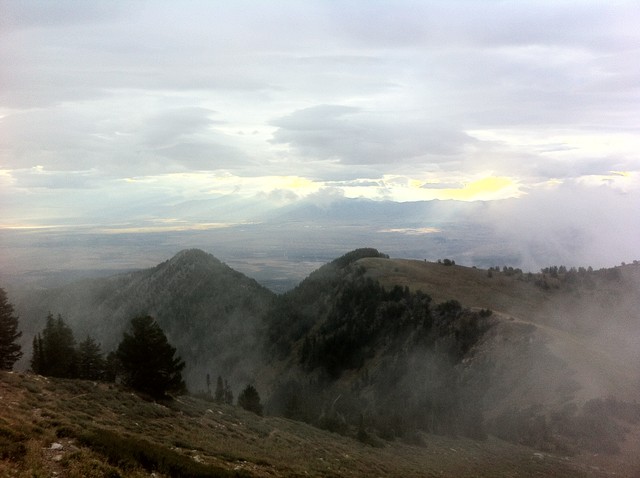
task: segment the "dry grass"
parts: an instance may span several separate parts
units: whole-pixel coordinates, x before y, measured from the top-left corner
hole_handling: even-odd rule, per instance
[[[523,407],[527,404],[540,404],[555,412],[569,402],[580,404],[592,399],[611,396],[634,403],[640,395],[637,365],[640,355],[633,339],[640,334],[640,265],[628,265],[616,268],[619,278],[611,281],[609,271],[597,271],[590,275],[591,285],[566,283],[546,277],[552,286],[545,290],[534,283],[541,275],[532,278],[458,266],[447,266],[431,262],[397,259],[389,260],[368,258],[359,261],[369,275],[388,287],[399,285],[430,294],[435,303],[454,298],[466,306],[492,309],[499,326],[493,328],[477,348],[475,360],[494,364],[491,399],[487,402],[488,418],[510,407]],[[624,463],[622,476],[640,476],[634,473],[640,468],[640,443],[638,431],[632,426],[620,456],[606,458],[593,456],[593,462]]]
[[[539,339],[544,342],[549,352],[568,365],[581,387],[577,398],[579,402],[611,395],[629,401],[635,401],[640,393],[636,363],[640,362],[640,351],[628,340],[640,333],[640,265],[629,265],[617,269],[621,277],[619,281],[608,280],[605,273],[593,273],[593,287],[587,288],[569,284],[559,284],[547,290],[535,285],[535,279],[525,281],[523,276],[493,272],[491,277],[483,270],[460,266],[446,266],[437,263],[399,259],[390,260],[367,258],[358,262],[367,269],[367,274],[388,287],[399,285],[422,291],[430,295],[436,303],[455,298],[466,307],[487,308],[495,312],[494,317],[508,323],[535,325]]]
[[[386,441],[383,448],[373,448],[357,441],[285,419],[257,416],[235,407],[220,406],[190,397],[180,397],[173,402],[160,404],[146,401],[116,386],[86,382],[48,379],[31,375],[0,373],[0,395],[3,406],[0,416],[0,437],[12,434],[25,447],[16,454],[5,453],[0,460],[0,477],[89,477],[148,476],[152,469],[158,476],[249,476],[268,477],[291,476],[413,477],[542,476],[554,477],[607,476],[582,464],[580,457],[570,459],[540,454],[530,449],[509,444],[494,438],[481,442],[452,437],[424,436],[426,446],[418,447]],[[51,450],[53,442],[62,444],[62,450]],[[6,443],[0,442],[1,451],[7,449]]]

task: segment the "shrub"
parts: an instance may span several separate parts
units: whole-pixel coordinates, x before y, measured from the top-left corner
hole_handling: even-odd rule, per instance
[[[23,458],[26,454],[27,450],[24,441],[26,441],[26,437],[24,434],[16,432],[12,429],[0,426],[0,459],[5,459],[18,460]]]
[[[263,408],[260,399],[260,397],[256,389],[252,385],[248,385],[241,393],[238,398],[238,405],[247,410],[255,413],[261,416]]]
[[[105,456],[112,465],[127,469],[140,466],[151,472],[156,471],[173,477],[194,478],[244,477],[249,475],[241,471],[231,471],[210,465],[199,463],[188,457],[159,445],[154,444],[145,440],[121,436],[111,431],[102,429],[85,432],[78,437],[80,443]]]

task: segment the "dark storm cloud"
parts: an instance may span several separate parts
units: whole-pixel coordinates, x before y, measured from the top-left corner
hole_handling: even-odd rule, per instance
[[[214,129],[223,122],[217,119],[214,111],[195,107],[170,108],[155,112],[148,117],[142,112],[133,112],[124,119],[117,113],[106,116],[92,109],[80,109],[61,106],[43,111],[33,110],[10,114],[0,120],[0,125],[4,125],[4,135],[0,136],[0,164],[21,170],[44,165],[49,170],[55,171],[90,170],[101,171],[108,177],[116,177],[124,171],[130,175],[153,174],[178,170],[233,168],[247,164],[247,155],[236,147],[226,144],[226,136]],[[121,104],[116,110],[127,107]]]
[[[182,107],[184,108],[167,109],[156,114],[145,122],[145,129],[143,133],[143,142],[153,148],[166,146],[197,134],[206,133],[207,129],[213,125],[223,123],[219,120],[213,120],[216,112],[208,109],[196,107]]]
[[[48,172],[34,167],[34,169],[17,171],[13,176],[17,187],[22,188],[67,189],[71,190],[82,189],[91,189],[100,187],[103,179],[95,173],[90,171],[80,172],[75,171],[71,172],[66,171],[60,172]]]

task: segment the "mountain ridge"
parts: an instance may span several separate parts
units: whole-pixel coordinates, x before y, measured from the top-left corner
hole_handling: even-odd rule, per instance
[[[218,374],[238,374],[237,380],[247,380],[249,375],[253,375],[250,364],[260,349],[256,344],[261,314],[275,295],[247,276],[228,267],[212,255],[196,249],[183,251],[152,268],[117,275],[112,277],[81,281],[56,289],[41,291],[27,291],[17,302],[17,308],[26,326],[26,335],[33,334],[41,328],[48,313],[61,314],[73,329],[80,340],[88,334],[101,342],[106,353],[116,347],[131,318],[142,315],[153,315],[179,352],[189,363],[185,375],[190,387],[196,389],[204,386],[206,374],[210,372]],[[243,343],[239,350],[232,351],[222,345],[227,341]],[[244,366],[229,366],[236,361]],[[205,349],[210,349],[206,355],[201,352]]]
[[[184,250],[153,268],[93,281],[83,281],[31,299],[31,312],[45,310],[45,305],[69,305],[74,301],[89,300],[83,306],[59,311],[75,326],[91,311],[116,342],[118,329],[136,314],[154,314],[188,365],[187,378],[192,391],[204,390],[206,374],[225,376],[236,386],[254,382],[265,396],[268,411],[348,434],[356,434],[359,420],[369,432],[390,438],[411,436],[416,426],[432,433],[460,433],[480,437],[488,433],[554,452],[596,445],[579,437],[583,424],[593,419],[593,406],[608,406],[599,426],[610,434],[606,445],[615,450],[625,435],[614,414],[631,405],[638,390],[635,370],[608,362],[606,348],[598,348],[601,337],[613,337],[613,331],[636,324],[636,297],[624,295],[637,290],[640,268],[635,264],[601,271],[528,274],[511,270],[484,270],[441,263],[390,258],[372,248],[352,251],[315,270],[293,290],[277,296],[201,249]],[[565,315],[576,303],[591,311],[591,315]],[[405,400],[395,425],[388,412]],[[603,323],[602,316],[607,311],[616,316]],[[91,332],[102,330],[92,322]],[[599,304],[606,297],[618,299]]]

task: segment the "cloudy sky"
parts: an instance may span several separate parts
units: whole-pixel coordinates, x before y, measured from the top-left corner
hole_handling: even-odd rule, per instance
[[[168,215],[178,204],[229,197],[266,209],[308,198],[345,197],[405,202],[439,199],[496,201],[508,198],[522,199],[523,210],[545,221],[544,210],[555,216],[556,198],[572,202],[572,208],[600,206],[602,216],[630,222],[640,192],[640,6],[637,1],[451,1],[361,1],[136,1],[0,0],[0,229],[80,225],[102,228],[145,221],[191,227],[183,217]],[[223,221],[213,213],[201,227]],[[583,211],[580,215],[586,224],[594,218]]]

